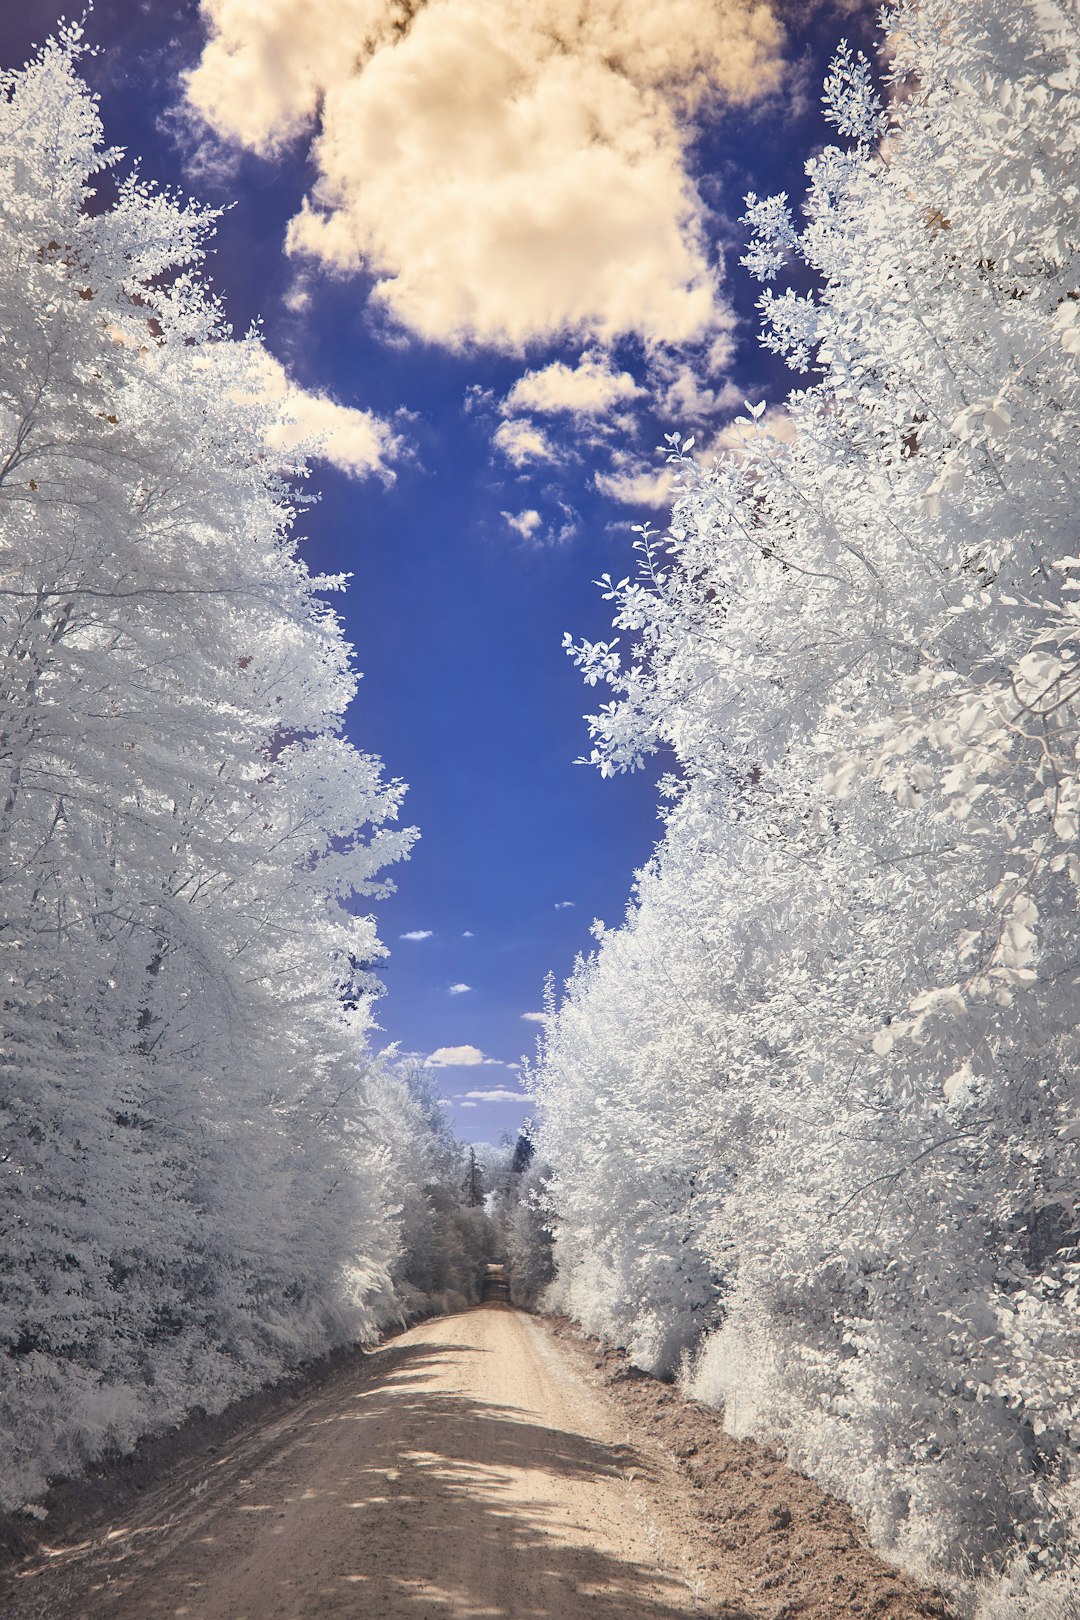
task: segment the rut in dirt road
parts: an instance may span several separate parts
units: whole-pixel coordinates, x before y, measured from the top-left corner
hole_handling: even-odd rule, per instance
[[[657,1519],[647,1463],[620,1440],[620,1421],[612,1408],[578,1378],[540,1324],[503,1306],[489,1306],[415,1328],[383,1350],[348,1364],[274,1427],[240,1434],[179,1487],[164,1486],[138,1503],[139,1511],[88,1548],[54,1549],[48,1567],[21,1577],[15,1613],[57,1620],[302,1620],[438,1620],[579,1620],[677,1620],[690,1615],[742,1615],[699,1587],[682,1549]]]

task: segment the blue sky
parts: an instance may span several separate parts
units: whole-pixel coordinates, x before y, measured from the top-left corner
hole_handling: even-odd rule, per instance
[[[562,635],[604,637],[609,620],[594,579],[631,571],[631,524],[664,514],[654,447],[675,427],[711,448],[746,398],[781,403],[791,381],[755,342],[755,287],[739,265],[741,196],[799,190],[804,159],[826,138],[817,96],[828,58],[841,34],[865,43],[872,21],[868,7],[675,0],[660,8],[639,0],[428,0],[406,23],[391,0],[266,0],[257,8],[226,0],[99,0],[85,31],[99,51],[84,67],[101,100],[105,130],[152,178],[229,209],[221,221],[211,273],[237,330],[260,317],[268,346],[301,388],[349,409],[361,435],[315,471],[320,503],[302,517],[309,566],[355,575],[338,606],[365,680],[347,721],[351,737],[410,785],[405,814],[423,838],[377,915],[390,955],[378,1014],[385,1038],[410,1051],[492,1059],[438,1068],[461,1137],[488,1141],[520,1125],[528,1103],[467,1094],[518,1090],[513,1063],[533,1045],[546,972],[565,978],[596,917],[616,923],[657,837],[655,771],[609,781],[573,761],[589,747],[582,714],[596,704],[561,648]],[[0,63],[18,67],[65,13],[59,0],[0,8]],[[365,464],[364,435],[382,446],[380,468]]]

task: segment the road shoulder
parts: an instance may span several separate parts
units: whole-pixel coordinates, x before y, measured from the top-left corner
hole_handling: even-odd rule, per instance
[[[663,1507],[688,1556],[724,1588],[736,1583],[747,1609],[767,1620],[954,1620],[954,1612],[940,1592],[920,1585],[884,1560],[869,1545],[865,1531],[849,1508],[761,1445],[726,1434],[721,1412],[684,1397],[677,1389],[633,1367],[625,1353],[586,1337],[567,1318],[543,1317],[545,1327],[583,1381],[605,1395],[621,1414],[628,1442],[656,1461],[658,1482],[667,1468],[679,1486],[665,1491]]]

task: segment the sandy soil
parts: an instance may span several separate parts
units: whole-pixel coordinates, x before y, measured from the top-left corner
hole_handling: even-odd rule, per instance
[[[683,1397],[679,1391],[635,1369],[623,1352],[586,1340],[568,1320],[547,1318],[548,1326],[581,1376],[616,1405],[641,1451],[666,1458],[679,1477],[664,1499],[670,1522],[693,1546],[704,1572],[736,1585],[747,1614],[771,1620],[957,1620],[941,1593],[917,1584],[875,1553],[868,1545],[865,1531],[849,1508],[755,1441],[735,1439],[724,1431],[722,1412]]]
[[[910,1620],[946,1612],[865,1551],[845,1510],[770,1457],[740,1452],[725,1488],[735,1497],[737,1534],[731,1535],[721,1482],[713,1477],[706,1505],[691,1468],[723,1437],[715,1416],[629,1369],[616,1353],[593,1352],[568,1330],[493,1304],[414,1328],[373,1354],[348,1356],[289,1388],[269,1392],[220,1420],[200,1419],[98,1481],[61,1489],[0,1588],[4,1620],[345,1620],[671,1620],[690,1615],[729,1619]],[[669,1421],[698,1425],[701,1412],[717,1431],[699,1443],[663,1426]]]
[[[11,1615],[38,1615],[56,1620],[149,1620],[180,1615],[209,1620],[287,1620],[365,1616],[375,1620],[511,1617],[532,1620],[663,1620],[725,1611],[696,1601],[675,1539],[670,1545],[636,1479],[646,1466],[620,1439],[618,1414],[578,1378],[539,1322],[501,1306],[488,1306],[412,1329],[382,1350],[340,1366],[321,1387],[301,1397],[283,1418],[240,1434],[186,1477],[144,1494],[123,1517],[78,1544],[48,1548],[19,1572]]]

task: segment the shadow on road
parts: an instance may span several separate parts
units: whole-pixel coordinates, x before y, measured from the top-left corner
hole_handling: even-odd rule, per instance
[[[521,1409],[422,1386],[438,1366],[451,1373],[468,1347],[426,1343],[397,1347],[361,1362],[358,1377],[339,1376],[302,1405],[269,1443],[257,1433],[237,1435],[219,1458],[137,1500],[137,1510],[111,1525],[106,1543],[62,1552],[21,1579],[12,1618],[62,1614],[93,1620],[203,1620],[359,1620],[438,1620],[442,1616],[474,1620],[678,1620],[697,1611],[684,1584],[601,1545],[579,1518],[590,1487],[649,1471],[635,1450],[529,1422]],[[712,1609],[718,1620],[751,1620],[740,1611]],[[552,1476],[577,1486],[569,1492],[552,1485]]]

